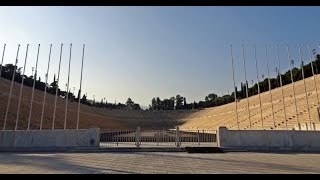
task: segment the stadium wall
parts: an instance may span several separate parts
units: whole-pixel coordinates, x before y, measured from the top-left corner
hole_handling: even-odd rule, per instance
[[[280,130],[229,130],[225,127],[219,127],[217,136],[218,146],[223,149],[243,150],[252,151],[291,151],[314,152],[320,152],[320,131],[312,131]]]
[[[59,149],[66,148],[64,149],[81,148],[98,148],[100,143],[99,136],[99,128],[90,128],[92,129],[82,130],[41,130],[43,131],[35,130],[26,131],[24,130],[12,131],[10,130],[0,131],[0,148],[3,150],[26,149]]]

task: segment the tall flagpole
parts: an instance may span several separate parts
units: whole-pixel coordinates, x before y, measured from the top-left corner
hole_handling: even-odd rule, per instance
[[[249,126],[251,130],[251,124],[250,111],[249,107],[250,107],[249,103],[248,94],[248,86],[247,75],[246,71],[245,56],[245,51],[244,46],[242,43],[243,60],[244,70],[245,74],[244,72],[246,84],[246,92],[247,104],[248,112]]]
[[[40,130],[42,130],[42,126],[44,114],[45,103],[46,97],[47,83],[49,70],[50,64],[51,54],[52,44],[50,44],[50,47],[49,56],[47,70],[45,77],[46,77],[45,86],[44,97],[42,109],[42,112],[40,124]]]
[[[239,126],[238,111],[237,103],[236,92],[235,80],[234,71],[234,65],[233,56],[232,45],[230,45],[231,49],[231,57],[232,63],[233,77],[234,91],[234,95],[236,108],[236,112],[237,120],[236,118],[237,122],[237,127],[239,131]]]
[[[257,59],[256,50],[256,46],[254,43],[254,54],[255,58],[256,72],[258,84],[258,93],[259,97],[260,109],[260,115],[262,126],[262,130],[264,127],[262,113],[262,105],[261,100],[259,83],[260,83],[258,70]]]
[[[269,70],[268,57],[268,53],[267,48],[265,43],[265,51],[266,61],[267,69],[268,77],[269,91],[271,100],[271,104],[273,119],[274,127],[276,127],[275,119],[274,114],[273,101],[271,89],[270,75]]]
[[[0,80],[1,78],[2,71],[3,65],[4,57],[6,45],[5,43],[4,46],[3,50],[1,63],[0,70]]]
[[[37,58],[36,61],[35,74],[34,72],[33,79],[34,79],[33,82],[32,94],[31,99],[29,114],[28,125],[27,130],[31,129],[30,128],[30,125],[32,113],[32,109],[34,94],[36,80],[37,70],[38,61],[40,46],[40,44],[38,44]]]
[[[9,110],[11,98],[13,85],[14,83],[15,74],[16,68],[18,61],[18,56],[20,45],[19,43],[16,57],[16,59],[14,67],[12,79],[11,84],[9,95],[7,107],[5,117],[4,123],[3,130],[5,130],[7,118]]]
[[[280,62],[279,53],[278,44],[276,44],[276,49],[278,64],[278,72],[277,72],[279,76],[280,80],[281,91],[282,95],[283,109],[285,120],[286,125],[286,129],[288,129],[287,122],[286,109],[285,109],[284,94],[282,80],[282,78],[280,70]]]
[[[314,74],[314,70],[313,65],[312,61],[313,63],[312,59],[310,45],[308,45],[309,57],[309,58],[311,65],[312,73],[315,87],[316,91],[318,106],[319,104],[319,99],[317,85],[316,80],[316,76]]]
[[[297,104],[296,102],[295,89],[293,77],[292,70],[293,66],[292,68],[291,57],[290,49],[289,45],[287,45],[288,57],[289,64],[291,77],[292,85],[293,89],[294,101],[295,103],[296,117],[299,127],[299,131],[300,129],[300,124],[298,116]]]
[[[62,54],[63,44],[61,43],[60,58],[59,62],[58,75],[56,87],[55,99],[54,108],[53,119],[52,126],[52,130],[54,130],[54,124],[56,116],[56,110],[57,100],[57,96],[59,87],[58,83],[59,85],[60,74],[60,70],[61,64]]]
[[[85,44],[83,44],[83,49],[82,60],[81,71],[80,82],[80,86],[78,98],[78,107],[77,122],[77,131],[79,127],[79,122],[80,106],[81,93],[82,87],[82,82],[83,66],[84,54]]]
[[[64,129],[66,129],[67,114],[68,102],[69,87],[70,70],[71,55],[72,48],[72,44],[70,44],[70,50],[69,63],[68,74],[67,89],[66,101],[65,110],[65,116],[64,125]]]
[[[317,61],[317,57],[315,57],[316,59],[315,60],[316,72],[318,75],[318,67],[316,61]],[[320,50],[320,45],[317,45],[319,52]]]
[[[26,66],[28,51],[29,44],[27,44],[26,53],[25,57],[24,68],[23,72],[21,85],[20,87],[20,91],[18,105],[17,114],[15,126],[15,130],[17,130],[18,126],[18,122],[20,110],[21,101],[23,86],[24,82],[24,78]]]
[[[302,76],[304,83],[304,87],[306,99],[308,113],[308,117],[310,122],[310,130],[312,130],[312,125],[311,121],[310,112],[308,98],[307,92],[305,79],[304,76],[304,67],[303,69],[304,64],[302,58],[301,48],[300,43],[298,44],[299,50],[299,54],[301,65],[302,72]]]

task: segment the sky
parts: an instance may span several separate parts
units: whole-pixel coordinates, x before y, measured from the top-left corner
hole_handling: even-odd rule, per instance
[[[253,44],[256,45],[259,76],[267,77],[266,54],[266,48],[270,77],[274,77],[276,73],[275,69],[278,65],[275,43],[279,46],[280,71],[284,72],[289,69],[289,65],[286,45],[289,45],[291,58],[297,67],[301,63],[298,46],[300,42],[302,60],[307,64],[310,60],[307,45],[318,52],[320,29],[319,19],[320,15],[320,7],[222,7],[136,7],[93,7],[27,7],[0,7],[0,42],[1,56],[4,43],[6,43],[6,49],[3,64],[14,63],[16,57],[18,44],[21,44],[18,56],[18,66],[23,67],[26,54],[26,46],[29,44],[25,74],[30,76],[35,65],[38,45],[40,42],[38,73],[44,82],[48,64],[50,44],[52,44],[52,50],[50,60],[48,83],[52,83],[54,74],[58,75],[58,71],[61,43],[63,43],[59,87],[65,91],[68,74],[68,64],[70,56],[70,43],[72,43],[69,90],[77,92],[79,88],[82,51],[83,43],[85,47],[82,92],[87,94],[90,100],[94,95],[97,102],[104,98],[109,102],[125,103],[128,97],[143,106],[149,106],[153,97],[169,98],[178,94],[185,97],[188,103],[202,100],[210,93],[214,93],[220,96],[232,91],[233,84],[230,46],[232,44],[235,70],[235,79],[237,87],[245,80],[243,62],[242,46],[243,44],[249,85],[257,82],[255,64]]]

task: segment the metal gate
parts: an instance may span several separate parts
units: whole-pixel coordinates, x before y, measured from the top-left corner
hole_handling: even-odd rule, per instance
[[[164,147],[184,147],[191,146],[189,147],[196,146],[217,146],[216,135],[216,130],[179,130],[179,128],[170,130],[141,130],[139,127],[135,130],[116,130],[118,131],[110,130],[102,130],[100,133],[100,146],[103,147]]]

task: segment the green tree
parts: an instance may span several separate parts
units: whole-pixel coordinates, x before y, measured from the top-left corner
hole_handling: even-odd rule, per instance
[[[128,98],[126,104],[130,109],[133,109],[133,106],[134,102],[130,99],[132,98]]]
[[[84,104],[88,104],[86,95],[84,93],[83,96],[80,101],[80,102]]]
[[[218,98],[218,96],[216,94],[212,93],[207,96],[210,101],[212,101]]]
[[[170,103],[169,110],[174,110],[175,98],[176,97],[171,97],[170,99]]]
[[[160,110],[161,108],[161,101],[159,97],[157,97],[156,100],[156,110]]]
[[[58,87],[58,86],[55,75],[54,73],[54,79],[52,83],[49,85],[52,86],[52,92],[51,93],[55,94],[56,90]]]
[[[139,104],[135,103],[134,103],[132,107],[133,110],[141,110],[141,108]]]
[[[154,97],[151,101],[151,104],[150,109],[152,110],[156,110],[156,100]]]
[[[176,95],[176,99],[175,97],[176,103],[176,109],[181,109],[181,108],[183,101],[183,97],[179,95]]]

